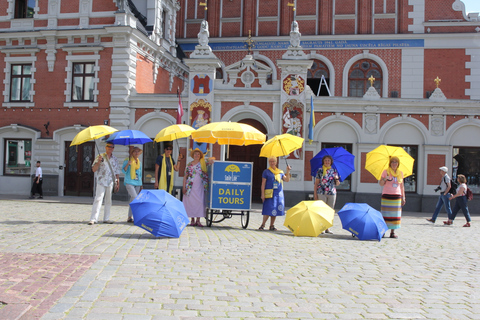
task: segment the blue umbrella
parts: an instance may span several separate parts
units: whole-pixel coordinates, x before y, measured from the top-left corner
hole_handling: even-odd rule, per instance
[[[147,190],[143,189],[138,195],[130,204],[135,225],[145,229],[156,237],[174,237],[178,238],[189,222],[183,203],[165,191],[163,190]]]
[[[324,156],[329,155],[332,157],[333,161],[332,167],[337,170],[341,182],[345,180],[351,173],[355,171],[354,160],[356,157],[342,147],[336,147],[334,148],[324,148],[316,155],[310,160],[311,170],[311,175],[315,177],[317,173],[318,169],[322,168],[323,164],[322,161]]]
[[[115,144],[124,145],[143,144],[148,142],[152,142],[153,140],[148,137],[147,135],[140,131],[136,130],[124,130],[113,133],[106,141],[111,142]]]
[[[377,239],[379,242],[383,236],[388,229],[388,228],[381,213],[365,203],[347,203],[338,213],[344,229],[348,231],[361,240],[370,240]]]

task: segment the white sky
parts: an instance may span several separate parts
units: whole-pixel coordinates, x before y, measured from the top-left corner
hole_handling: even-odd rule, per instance
[[[472,12],[480,12],[480,0],[462,0],[462,1],[465,5],[466,11],[467,13]]]

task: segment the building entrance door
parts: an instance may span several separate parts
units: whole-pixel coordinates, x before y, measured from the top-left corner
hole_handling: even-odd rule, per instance
[[[258,145],[242,146],[235,146],[233,145],[229,146],[229,160],[234,161],[253,162],[252,192],[252,202],[261,203],[261,191],[262,175],[263,171],[267,168],[267,158],[259,158],[260,151],[263,144]],[[258,121],[251,119],[244,119],[237,122],[248,124],[254,127],[266,135],[266,128]]]
[[[64,195],[69,196],[93,196],[94,174],[91,167],[94,159],[94,154],[95,142],[89,142],[76,146],[70,146],[71,141],[65,141],[65,161],[66,165],[65,169],[64,188]]]

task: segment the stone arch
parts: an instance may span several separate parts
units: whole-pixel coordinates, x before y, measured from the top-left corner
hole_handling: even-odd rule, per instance
[[[348,97],[348,74],[350,69],[355,62],[362,59],[370,59],[374,61],[379,65],[382,70],[383,77],[382,92],[382,97],[388,97],[388,81],[389,77],[387,65],[385,63],[381,58],[376,55],[369,53],[368,50],[363,50],[365,51],[361,54],[356,55],[349,60],[346,64],[343,71],[343,76],[342,97]]]
[[[314,52],[311,52],[311,53],[307,55],[308,59],[312,60],[314,59],[319,60],[324,63],[327,67],[329,71],[330,82],[329,87],[330,91],[334,97],[335,95],[335,69],[332,63],[329,59],[324,56]]]
[[[427,141],[428,131],[426,127],[419,121],[410,117],[397,117],[386,122],[379,131],[378,136],[377,134],[379,144],[410,144],[404,141],[418,141],[419,146],[421,146]],[[408,130],[405,128],[410,128],[412,127],[417,130]]]
[[[272,70],[272,80],[277,80],[277,68],[275,64],[271,59],[264,55],[259,54],[258,52],[254,52],[253,54],[253,58],[256,60],[258,60],[266,63]]]
[[[361,128],[357,122],[350,118],[345,116],[339,115],[333,115],[323,119],[317,123],[314,129],[314,141],[322,141],[325,139],[329,139],[330,136],[335,137],[336,141],[331,142],[350,142],[355,143],[360,141],[361,133]],[[317,153],[321,148],[321,143],[317,147]],[[347,135],[354,139],[347,140]],[[343,137],[339,132],[346,133]],[[342,125],[342,129],[338,127],[339,124]]]
[[[142,116],[135,123],[132,127],[132,129],[141,131],[151,138],[153,139],[159,131],[168,126],[176,123],[176,118],[166,113],[155,111],[157,112],[152,112]]]
[[[243,119],[249,118],[254,119],[258,121],[266,128],[268,133],[273,133],[274,129],[272,119],[261,109],[254,106],[239,105],[225,113],[221,120],[222,121],[239,121]]]
[[[478,147],[478,142],[474,139],[465,139],[465,137],[480,137],[480,121],[468,118],[467,118],[458,121],[451,125],[446,134],[446,144],[448,145],[455,146],[453,145],[468,147]]]

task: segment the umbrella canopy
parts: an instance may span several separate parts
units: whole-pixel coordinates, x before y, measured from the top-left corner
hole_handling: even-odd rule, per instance
[[[266,141],[261,149],[260,153],[260,157],[267,157],[267,158],[272,156],[276,157],[285,156],[289,154],[295,150],[301,148],[303,145],[304,140],[303,138],[286,133],[287,134],[278,135],[273,138]]]
[[[388,229],[388,228],[381,213],[365,203],[347,203],[338,213],[342,223],[342,228],[348,231],[361,240],[376,240],[380,241],[383,236]]]
[[[113,133],[118,131],[118,130],[109,126],[105,125],[98,125],[94,126],[91,126],[79,132],[74,138],[70,145],[70,146],[79,145],[88,141],[94,140]]]
[[[265,142],[266,136],[259,130],[247,124],[234,122],[212,122],[198,129],[191,134],[192,139],[198,142],[211,143],[217,143],[220,145],[237,145],[241,146],[244,145],[261,144]]]
[[[148,231],[156,237],[174,237],[178,238],[189,222],[183,203],[168,193],[164,190],[147,190],[143,189],[138,195],[130,204],[134,220],[134,224]]]
[[[337,147],[335,148],[324,148],[316,155],[310,160],[311,168],[311,175],[315,177],[319,168],[323,167],[323,157],[327,155],[331,156],[333,160],[332,167],[338,171],[340,181],[344,181],[351,173],[355,171],[354,162],[355,156],[353,155],[342,147]]]
[[[302,201],[287,211],[284,226],[291,230],[295,236],[305,236],[316,237],[324,231],[333,225],[334,214],[335,210],[320,200],[315,201]]]
[[[399,170],[403,172],[404,177],[410,176],[413,172],[414,159],[402,148],[392,146],[382,145],[366,154],[366,160],[365,169],[374,175],[377,180],[381,179],[382,172],[388,168],[389,164],[390,157],[395,156],[399,157],[400,163]]]
[[[151,140],[147,135],[140,131],[136,130],[124,130],[113,133],[106,141],[111,142],[115,144],[124,145],[143,144],[148,142],[152,142],[152,138]]]
[[[170,141],[176,140],[177,139],[189,137],[195,130],[194,128],[188,125],[182,124],[174,124],[176,125],[171,125],[161,130],[156,136],[154,140],[157,142]]]

